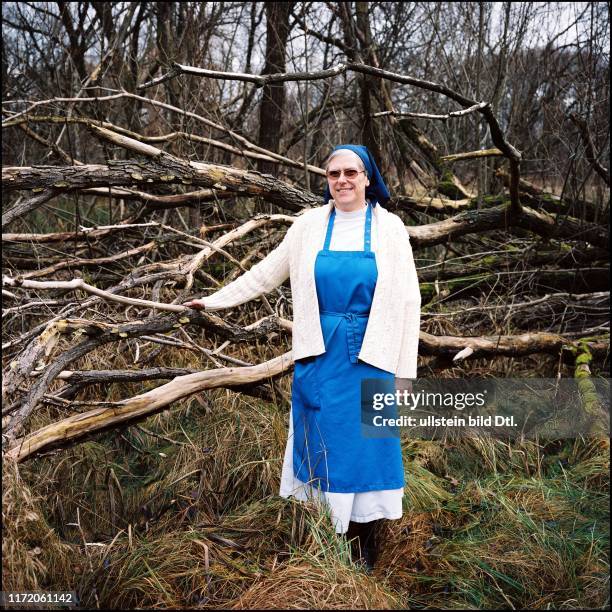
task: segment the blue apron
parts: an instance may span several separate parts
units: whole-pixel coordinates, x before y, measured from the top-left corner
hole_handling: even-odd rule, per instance
[[[335,216],[335,208],[330,215],[323,250],[319,251],[315,264],[315,278],[325,353],[295,361],[292,391],[293,447],[293,469],[296,478],[328,492],[359,492],[403,488],[404,475],[399,437],[379,439],[362,436],[361,423],[361,380],[376,378],[383,379],[387,388],[394,389],[394,374],[358,360],[365,332],[378,275],[375,255],[371,250],[372,205],[368,204],[365,223],[363,251],[329,251]]]

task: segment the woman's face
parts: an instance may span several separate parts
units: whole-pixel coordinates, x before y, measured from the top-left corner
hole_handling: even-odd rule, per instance
[[[349,211],[358,209],[362,207],[366,201],[365,194],[366,188],[370,183],[364,170],[363,165],[359,157],[353,153],[349,151],[338,154],[330,161],[327,168],[327,177],[330,193],[335,202],[341,209]],[[353,170],[359,173],[353,178],[347,178],[344,172]],[[336,173],[342,171],[338,178],[334,178],[330,177],[330,173]]]

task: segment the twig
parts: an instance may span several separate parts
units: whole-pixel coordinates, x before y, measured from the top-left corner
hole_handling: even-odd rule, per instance
[[[150,301],[113,294],[90,285],[81,279],[75,279],[68,281],[40,281],[24,280],[20,278],[12,278],[7,276],[3,276],[3,285],[41,290],[56,289],[76,290],[80,289],[86,292],[103,298],[106,300],[126,304],[147,307],[170,312],[183,312],[191,310],[184,306]]]
[[[387,111],[383,111],[372,114],[372,117],[393,116],[399,117],[402,116],[407,116],[417,118],[423,118],[441,120],[445,121],[452,118],[464,116],[471,113],[482,110],[488,103],[480,102],[468,108],[457,111],[453,111],[446,114],[434,114],[410,112]],[[498,155],[502,155],[501,150]]]

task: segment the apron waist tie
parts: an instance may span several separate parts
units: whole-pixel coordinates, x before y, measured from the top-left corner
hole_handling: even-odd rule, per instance
[[[347,336],[348,350],[351,363],[358,363],[358,354],[361,347],[357,347],[357,318],[368,318],[370,313],[360,314],[345,312],[337,312],[324,310],[319,313],[323,315],[339,317],[346,319],[348,324],[347,327]]]

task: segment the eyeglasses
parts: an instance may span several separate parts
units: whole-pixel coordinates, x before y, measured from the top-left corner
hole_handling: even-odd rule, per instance
[[[365,172],[365,170],[347,169],[343,170],[333,170],[326,173],[327,178],[333,180],[338,180],[342,174],[342,172],[347,179],[355,179],[360,172]]]

